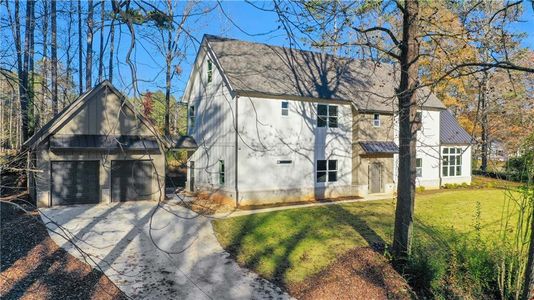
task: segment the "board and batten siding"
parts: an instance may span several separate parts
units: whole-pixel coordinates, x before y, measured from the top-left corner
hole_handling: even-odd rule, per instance
[[[152,201],[164,200],[165,180],[165,156],[160,153],[124,152],[110,153],[82,150],[50,150],[48,146],[49,140],[45,139],[35,150],[35,165],[39,172],[34,172],[35,192],[36,201],[39,207],[51,206],[51,161],[99,161],[99,189],[98,193],[101,203],[111,203],[111,161],[116,160],[152,160],[154,167],[154,173],[152,177]],[[95,135],[130,135],[153,136],[151,130],[137,118],[134,112],[122,103],[118,95],[105,88],[94,94],[82,107],[80,111],[76,114],[54,133],[54,135],[84,135],[88,134]]]
[[[186,100],[188,104],[188,126],[189,134],[194,138],[198,145],[198,149],[189,157],[189,163],[193,160],[195,168],[188,170],[188,188],[191,177],[191,173],[194,172],[194,180],[195,190],[216,192],[227,198],[235,198],[235,145],[236,141],[235,126],[235,100],[232,96],[213,60],[211,83],[207,79],[208,75],[207,71],[208,59],[203,50],[196,62],[196,69],[190,78],[191,90]],[[219,173],[220,161],[224,161],[225,168],[224,185],[219,182]],[[195,113],[194,125],[189,117],[189,111],[193,105]]]
[[[275,99],[248,97],[239,97],[238,102],[239,136],[238,142],[239,198],[239,204],[259,204],[281,202],[290,202],[352,195],[352,118],[351,105],[340,102],[295,101],[283,99]],[[317,127],[317,104],[337,105],[338,115],[338,128]],[[337,160],[337,182],[318,183],[316,179],[317,160],[329,160]],[[288,102],[288,115],[282,115],[282,102]],[[288,164],[279,163],[280,161],[292,161]]]

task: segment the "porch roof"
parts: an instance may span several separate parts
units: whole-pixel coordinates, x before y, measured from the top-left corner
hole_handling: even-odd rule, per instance
[[[360,145],[366,154],[393,154],[398,153],[399,149],[395,142],[389,141],[365,141],[363,142],[359,142]]]

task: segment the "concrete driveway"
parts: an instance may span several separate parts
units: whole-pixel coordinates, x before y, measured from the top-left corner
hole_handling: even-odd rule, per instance
[[[289,296],[271,283],[238,266],[222,248],[216,239],[209,219],[197,215],[191,211],[177,205],[165,204],[156,210],[156,203],[143,201],[116,204],[82,205],[41,209],[44,223],[48,217],[63,226],[75,237],[76,245],[92,257],[108,277],[129,296],[138,299],[285,299]],[[57,230],[56,225],[48,224],[50,234],[56,243],[80,259],[85,260],[73,246],[51,230]]]

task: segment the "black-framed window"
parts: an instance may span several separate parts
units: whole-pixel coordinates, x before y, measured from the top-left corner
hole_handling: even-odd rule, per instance
[[[316,172],[317,182],[336,182],[337,180],[337,160],[317,160],[317,170]]]
[[[317,109],[317,126],[320,127],[324,127],[337,128],[338,126],[338,110],[337,105],[332,105],[318,104]]]
[[[461,148],[453,147],[447,147],[442,149],[442,176],[447,177],[462,176],[462,152],[463,152]]]
[[[281,104],[281,112],[282,116],[288,116],[289,112],[289,102],[287,101],[282,101]]]
[[[213,72],[213,64],[211,60],[208,60],[207,63],[207,79],[208,83],[212,82]]]
[[[219,160],[219,183],[220,185],[224,185],[225,183],[225,167],[224,160]]]
[[[374,115],[373,113],[373,126],[375,127],[379,127],[381,126],[380,115],[379,113],[375,113]]]
[[[416,177],[422,177],[422,158],[416,158]]]
[[[190,132],[194,129],[195,125],[196,118],[195,111],[195,107],[196,106],[192,105],[190,107],[189,105],[189,110],[188,114],[189,120],[189,132]]]

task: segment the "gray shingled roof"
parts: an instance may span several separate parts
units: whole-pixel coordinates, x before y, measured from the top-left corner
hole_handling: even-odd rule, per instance
[[[441,144],[472,144],[472,138],[460,125],[454,116],[447,110],[445,110],[440,112],[440,138]]]
[[[136,151],[150,151],[159,150],[159,146],[156,138],[131,135],[110,136],[102,135],[55,135],[50,138],[50,149],[55,150],[67,150],[118,151],[127,150]]]
[[[353,101],[359,110],[392,112],[396,107],[395,87],[398,81],[396,74],[392,65],[339,57],[315,52],[305,51],[206,35],[205,38],[230,84],[232,89],[239,95],[254,96],[266,96],[316,98],[327,100]],[[421,89],[418,93],[419,104],[428,108],[444,109],[445,107],[438,98],[427,90]]]
[[[393,142],[389,141],[368,141],[364,142],[359,142],[360,145],[366,154],[391,154],[398,153],[399,149],[397,145]]]

